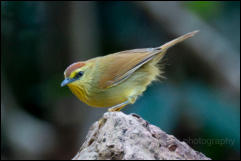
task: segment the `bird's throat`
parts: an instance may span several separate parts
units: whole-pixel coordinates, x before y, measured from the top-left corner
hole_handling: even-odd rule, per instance
[[[69,85],[69,87],[73,94],[79,99],[84,102],[88,101],[87,100],[87,97],[85,89],[81,86]]]

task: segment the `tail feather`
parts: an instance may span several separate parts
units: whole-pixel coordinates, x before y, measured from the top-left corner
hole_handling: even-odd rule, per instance
[[[159,53],[155,53],[156,56],[153,58],[152,63],[156,64],[161,61],[164,56],[167,50],[168,49],[173,46],[193,36],[197,33],[199,32],[199,30],[195,30],[197,31],[190,32],[175,39],[166,43],[163,45],[156,48],[155,49],[160,51]],[[161,73],[164,71],[160,71]]]
[[[198,30],[191,32],[181,36],[171,41],[170,41],[159,47],[156,48],[163,51],[165,51],[171,47],[189,38],[193,36],[200,31]]]

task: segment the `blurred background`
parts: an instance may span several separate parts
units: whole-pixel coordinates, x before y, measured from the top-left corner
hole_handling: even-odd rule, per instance
[[[213,159],[240,159],[240,2],[1,2],[1,105],[1,159],[71,159],[77,152],[84,140],[89,128],[107,109],[89,107],[76,98],[67,87],[61,88],[60,84],[64,77],[63,73],[66,67],[74,62],[129,49],[152,47],[156,47],[181,35],[197,29],[201,31],[194,37],[183,42],[170,49],[162,62],[165,64],[165,75],[166,79],[156,82],[149,86],[147,91],[138,99],[136,103],[123,109],[124,114],[136,113],[151,123],[159,127],[168,133],[174,135],[181,141],[185,141],[196,150]]]

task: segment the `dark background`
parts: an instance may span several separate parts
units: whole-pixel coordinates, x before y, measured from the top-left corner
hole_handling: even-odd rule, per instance
[[[1,104],[1,159],[70,159],[75,155],[83,142],[89,127],[108,109],[92,108],[79,101],[66,87],[62,88],[60,86],[65,68],[71,63],[123,50],[158,46],[178,36],[194,30],[201,30],[196,36],[170,49],[164,59],[166,79],[153,83],[134,105],[130,105],[122,110],[125,113],[136,113],[151,123],[159,127],[168,133],[187,143],[196,150],[213,159],[240,159],[240,6],[240,2],[88,2],[1,2]]]

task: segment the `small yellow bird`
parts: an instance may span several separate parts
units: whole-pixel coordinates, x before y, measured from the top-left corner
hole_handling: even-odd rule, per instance
[[[64,73],[65,78],[61,84],[62,87],[67,85],[73,93],[79,99],[90,106],[97,107],[110,107],[107,111],[118,111],[128,104],[132,104],[136,101],[137,97],[145,91],[147,86],[159,76],[163,73],[158,67],[157,64],[163,57],[166,53],[167,49],[182,41],[195,35],[199,31],[193,31],[177,38],[159,47],[153,48],[136,49],[119,52],[105,56],[101,57],[97,57],[86,61],[82,61],[74,63],[67,67]]]

